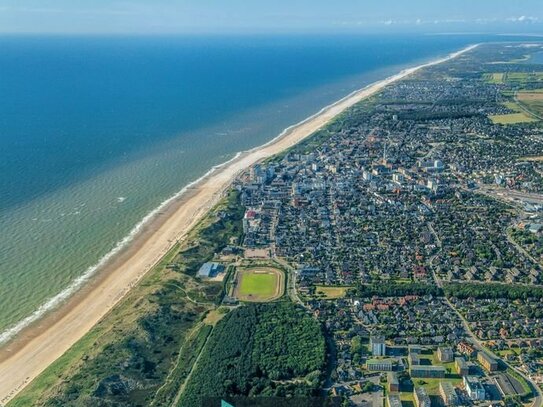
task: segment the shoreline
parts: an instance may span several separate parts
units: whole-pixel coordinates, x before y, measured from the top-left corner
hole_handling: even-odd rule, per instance
[[[286,150],[308,137],[351,106],[379,92],[385,87],[410,75],[423,68],[445,62],[475,48],[477,43],[447,56],[407,69],[351,93],[298,123],[285,129],[276,137],[261,146],[239,153],[227,162],[214,167],[199,179],[189,184],[143,218],[122,241],[96,265],[92,267],[67,288],[47,303],[59,297],[60,307],[55,303],[33,319],[16,331],[0,348],[0,405],[6,403],[90,330],[101,319],[106,315],[177,242],[182,241],[203,215],[217,203],[239,173],[257,162]]]

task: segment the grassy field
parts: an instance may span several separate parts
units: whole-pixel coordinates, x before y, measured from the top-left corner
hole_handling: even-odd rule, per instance
[[[505,79],[509,82],[514,82],[520,84],[524,84],[534,82],[543,82],[543,72],[508,72]]]
[[[403,391],[399,393],[402,404],[403,407],[414,407],[415,405],[414,395],[412,391]]]
[[[439,385],[441,381],[446,381],[450,382],[454,386],[459,386],[462,382],[462,378],[457,374],[455,372],[454,362],[440,362],[437,355],[437,352],[434,351],[431,355],[421,355],[421,362],[425,359],[433,366],[443,366],[447,371],[445,378],[413,378],[413,383],[415,387],[424,386],[430,396],[435,396],[439,395]]]
[[[462,379],[455,377],[451,378],[446,376],[446,377],[442,379],[436,378],[414,378],[413,382],[416,388],[421,386],[425,388],[429,396],[434,396],[439,395],[439,385],[441,381],[447,381],[451,383],[455,387],[462,385]]]
[[[497,84],[501,84],[505,83],[504,80],[505,74],[503,73],[493,73],[489,74],[485,74],[485,78],[487,82]]]
[[[348,290],[354,287],[342,286],[316,286],[316,292],[315,290],[316,295],[325,299],[336,299],[345,297]]]
[[[543,89],[539,89],[534,91],[522,91],[517,93],[517,98],[520,103],[526,107],[529,111],[539,115],[543,115]]]
[[[511,349],[499,350],[495,351],[496,354],[501,357],[504,358],[509,355],[518,355],[520,352],[518,348],[516,349]]]
[[[519,113],[515,113],[499,115],[490,115],[489,117],[492,122],[496,124],[508,125],[510,124],[525,123],[534,122],[538,120],[524,113],[520,112]]]
[[[516,103],[514,102],[506,102],[502,104],[509,109],[515,112],[522,112],[522,108]]]
[[[495,73],[484,74],[484,80],[489,83],[500,84],[509,84],[517,86],[521,86],[525,85],[529,83],[532,84],[543,83],[543,72],[511,72],[503,73],[497,72]]]
[[[526,380],[515,371],[513,369],[509,368],[508,367],[506,374],[510,376],[510,379],[518,382],[522,388],[523,393],[522,397],[527,397],[532,395],[532,390],[530,386]]]
[[[241,301],[260,302],[270,301],[278,298],[282,296],[284,291],[284,275],[282,271],[278,269],[270,267],[257,267],[255,268],[242,268],[238,269],[234,291],[235,296]]]

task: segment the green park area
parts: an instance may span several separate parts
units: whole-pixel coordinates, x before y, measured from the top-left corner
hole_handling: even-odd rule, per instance
[[[336,299],[345,297],[349,289],[351,289],[354,287],[346,286],[329,286],[317,285],[315,291],[316,295],[325,299]]]

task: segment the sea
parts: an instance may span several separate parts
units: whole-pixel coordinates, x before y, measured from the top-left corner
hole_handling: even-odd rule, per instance
[[[274,138],[285,128],[300,121],[353,91],[408,67],[445,55],[473,43],[506,39],[483,35],[260,36],[39,36],[0,36],[0,343],[6,341],[26,326],[57,306],[83,285],[104,263],[127,244],[161,204],[216,166],[231,159],[239,152],[256,147]]]

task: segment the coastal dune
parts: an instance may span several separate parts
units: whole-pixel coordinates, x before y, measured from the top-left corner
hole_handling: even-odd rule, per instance
[[[259,161],[288,149],[324,126],[346,109],[378,92],[386,86],[403,78],[425,67],[441,63],[456,57],[476,47],[472,45],[443,58],[411,68],[352,93],[303,121],[287,129],[280,135],[265,145],[242,153],[224,165],[217,167],[179,197],[171,201],[165,209],[157,214],[128,248],[99,272],[96,278],[56,310],[21,332],[0,350],[0,406],[12,399],[30,382],[81,338],[124,297],[129,290],[160,260],[177,241],[182,241],[190,230],[210,208],[216,204],[238,173]]]

